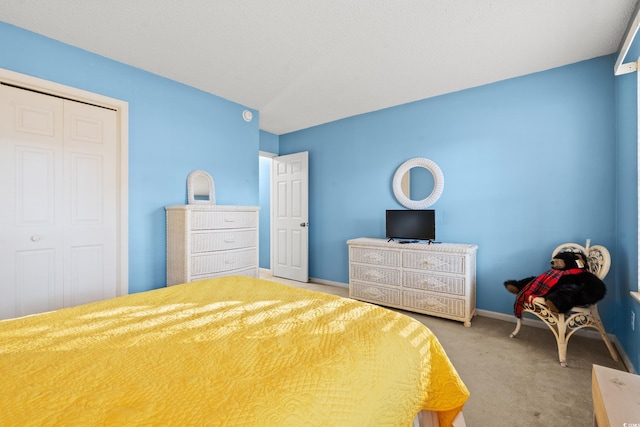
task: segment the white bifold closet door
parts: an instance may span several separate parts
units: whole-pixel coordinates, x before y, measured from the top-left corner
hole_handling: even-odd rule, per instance
[[[62,308],[116,296],[116,207],[116,142],[117,118],[116,111],[0,84],[0,318],[9,318]]]

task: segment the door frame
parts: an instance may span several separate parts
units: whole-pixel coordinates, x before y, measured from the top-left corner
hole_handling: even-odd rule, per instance
[[[269,249],[269,268],[268,270],[269,274],[273,274],[273,191],[272,168],[272,163],[273,159],[279,155],[277,154],[261,150],[259,150],[259,157],[268,158],[270,162],[269,165],[269,183],[261,183],[269,186],[269,201],[268,205],[269,213],[269,243],[268,241]],[[262,244],[262,239],[259,243]]]
[[[118,296],[128,294],[128,102],[90,92],[5,69],[0,68],[0,83],[6,84],[50,95],[68,99],[110,109],[116,111],[117,117],[117,136],[116,148],[117,152],[116,189],[116,213],[117,241],[116,246],[117,256],[116,287]]]

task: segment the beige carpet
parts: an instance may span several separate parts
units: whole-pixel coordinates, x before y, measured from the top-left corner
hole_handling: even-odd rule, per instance
[[[464,409],[464,415],[468,427],[543,427],[565,426],[580,427],[593,425],[591,387],[591,373],[592,363],[625,371],[624,365],[612,359],[604,343],[600,340],[582,336],[573,336],[569,341],[567,355],[568,368],[562,368],[558,362],[555,338],[549,330],[524,325],[516,339],[508,338],[516,324],[490,318],[477,316],[473,319],[471,328],[465,328],[462,323],[419,314],[401,311],[423,323],[435,333],[471,393],[470,397]],[[283,280],[264,273],[262,278],[317,291],[348,297],[348,288]]]

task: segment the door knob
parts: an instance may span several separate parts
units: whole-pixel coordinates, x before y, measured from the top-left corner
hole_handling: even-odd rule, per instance
[[[37,242],[41,240],[41,236],[37,235],[33,235],[32,237],[31,235],[31,239],[33,242]]]
[[[303,222],[299,225],[302,227],[306,227],[310,224],[307,222]]]

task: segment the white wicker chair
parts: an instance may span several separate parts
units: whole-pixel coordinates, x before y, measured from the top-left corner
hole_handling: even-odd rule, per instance
[[[539,318],[548,326],[555,336],[557,343],[559,360],[562,367],[567,367],[566,356],[568,340],[577,330],[588,327],[594,328],[598,331],[614,360],[618,362],[618,355],[607,335],[597,309],[597,304],[573,307],[568,313],[558,313],[551,310],[546,304],[544,298],[538,297],[530,303],[524,302],[523,313],[527,312],[535,315]],[[590,246],[590,240],[586,240],[586,247],[573,243],[565,243],[555,248],[552,257],[561,252],[581,252],[587,255],[590,271],[603,280],[610,268],[611,260],[608,250],[602,246]],[[509,336],[515,338],[521,327],[521,319],[517,319],[516,329]]]

